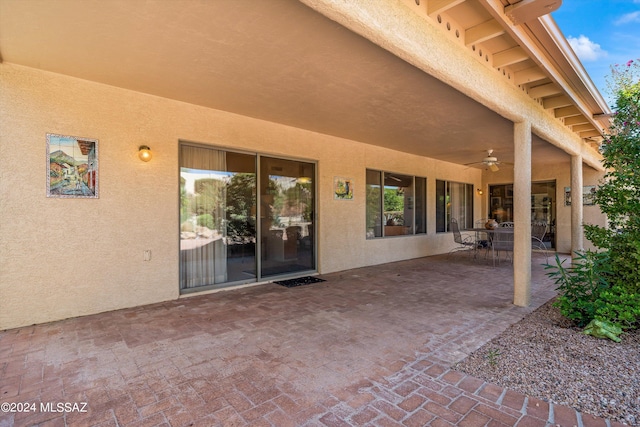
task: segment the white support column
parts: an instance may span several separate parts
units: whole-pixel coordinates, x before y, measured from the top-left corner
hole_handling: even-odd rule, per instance
[[[514,124],[514,243],[513,263],[514,275],[514,304],[523,307],[529,306],[531,297],[531,124],[528,120]]]
[[[571,160],[571,241],[571,255],[573,259],[577,253],[584,250],[583,235],[583,197],[582,193],[583,189],[583,160],[581,155],[572,155]]]

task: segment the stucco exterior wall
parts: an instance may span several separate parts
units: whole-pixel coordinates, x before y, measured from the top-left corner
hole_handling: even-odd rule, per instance
[[[565,206],[564,199],[565,198],[564,191],[565,187],[571,187],[571,178],[567,171],[568,166],[562,165],[549,172],[555,172],[559,178],[556,183],[556,194],[558,202],[557,206],[558,212],[558,222],[557,227],[559,236],[558,251],[564,253],[571,253],[571,206]],[[583,205],[583,223],[588,224],[606,226],[606,216],[602,213],[597,205]],[[599,181],[604,177],[604,172],[595,170],[589,167],[583,167],[583,185],[586,186],[598,185]],[[595,250],[595,247],[585,238],[583,242],[585,250]]]
[[[453,243],[452,234],[435,234],[435,180],[442,179],[481,185],[482,171],[272,123],[11,64],[0,64],[0,113],[2,117],[0,137],[0,311],[0,329],[4,329],[173,299],[179,297],[178,282],[178,146],[180,139],[229,148],[316,161],[318,166],[318,268],[321,273],[447,252]],[[365,240],[365,168],[369,168],[427,177],[428,235]],[[51,133],[99,139],[99,199],[46,198],[45,136]],[[333,176],[353,177],[355,185],[355,201],[333,200],[332,188]],[[153,153],[153,161],[144,164],[136,156],[140,144],[150,145]],[[143,261],[144,250],[151,250],[151,261]],[[477,217],[483,212],[479,198],[475,207]]]

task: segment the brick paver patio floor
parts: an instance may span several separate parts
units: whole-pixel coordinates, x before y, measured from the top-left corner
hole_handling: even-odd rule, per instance
[[[512,269],[508,261],[495,268],[458,254],[451,258],[440,256],[411,260],[323,275],[325,282],[294,288],[270,284],[184,298],[174,301],[0,332],[0,398],[4,412],[0,412],[0,426],[467,426],[613,426],[619,425],[493,385],[451,369],[452,365],[555,295],[554,286],[545,276],[540,255],[534,255],[532,305],[526,309],[512,305]],[[23,412],[6,412],[8,402],[16,410],[19,403]]]

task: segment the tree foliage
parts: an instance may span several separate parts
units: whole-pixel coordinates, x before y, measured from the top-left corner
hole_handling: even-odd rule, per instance
[[[242,242],[253,237],[256,229],[255,217],[252,213],[252,208],[255,212],[255,201],[256,181],[255,174],[251,173],[237,173],[231,177],[226,187],[226,201],[225,206],[226,228],[226,232],[229,239],[234,242]]]
[[[640,229],[640,169],[640,64],[630,61],[626,66],[613,68],[610,85],[616,98],[615,112],[611,131],[602,145],[603,165],[607,170],[604,180],[600,184],[595,194],[595,201],[608,219],[608,227],[588,226],[587,237],[598,247],[607,248],[617,240],[616,236],[622,234],[636,234]]]
[[[585,225],[585,236],[599,249],[600,255],[589,252],[578,255],[572,267],[566,268],[557,262],[549,274],[559,285],[559,297],[556,304],[565,316],[583,325],[593,320],[604,321],[623,328],[637,328],[640,320],[640,62],[630,61],[624,65],[612,67],[609,87],[615,99],[613,124],[602,145],[603,165],[607,171],[594,196],[595,202],[608,219],[607,226]]]

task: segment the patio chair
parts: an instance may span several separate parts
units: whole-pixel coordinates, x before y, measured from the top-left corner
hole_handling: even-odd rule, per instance
[[[512,255],[514,247],[514,233],[505,231],[505,232],[496,231],[491,234],[491,246],[493,258],[493,265],[495,266],[497,258],[499,265],[500,259],[500,252],[504,252],[509,260],[513,263],[513,259]]]
[[[490,236],[488,235],[488,231],[480,231],[480,229],[485,229],[488,218],[482,218],[475,221],[474,223],[476,231],[475,233],[476,247],[477,250],[482,249],[490,249]],[[486,252],[485,255],[486,258]]]
[[[499,227],[508,228],[514,228],[514,222],[506,221],[499,223]]]
[[[548,254],[546,245],[543,240],[547,230],[547,223],[538,221],[532,223],[531,233],[532,249],[537,249],[543,251],[548,263]]]
[[[475,240],[472,236],[466,235],[463,237],[460,231],[457,219],[451,218],[451,230],[454,237],[454,242],[458,245],[450,250],[448,254],[449,255],[456,252],[463,251],[470,251],[470,253],[474,253],[477,246]]]

